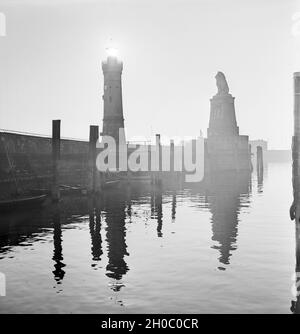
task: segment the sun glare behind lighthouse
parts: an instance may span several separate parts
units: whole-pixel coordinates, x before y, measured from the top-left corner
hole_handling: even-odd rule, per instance
[[[106,49],[106,51],[109,57],[117,57],[119,52],[118,49],[111,47],[110,47]]]

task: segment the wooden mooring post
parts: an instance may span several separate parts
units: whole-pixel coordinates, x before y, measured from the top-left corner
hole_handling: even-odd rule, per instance
[[[180,182],[182,182],[183,178],[184,180],[186,170],[185,169],[185,143],[183,140],[181,146],[182,146],[181,157],[182,170],[180,174]]]
[[[52,201],[56,202],[59,201],[60,197],[59,180],[59,166],[58,166],[60,158],[60,134],[61,120],[53,120],[52,123],[52,190],[51,188]]]
[[[249,149],[249,168],[251,172],[253,171],[252,158],[252,147],[250,143],[248,147]]]
[[[158,146],[158,170],[159,170],[156,177],[156,182],[157,184],[161,184],[162,180],[162,153],[161,138],[160,134],[156,134],[156,149]]]
[[[162,162],[162,151],[160,139],[160,134],[156,134],[155,139],[156,137],[155,148],[155,159],[153,162],[151,159],[151,167],[155,169],[152,171],[151,169],[151,183],[154,184],[161,184]],[[151,158],[152,160],[152,156],[151,154]]]
[[[173,173],[174,173],[175,169],[175,161],[174,163],[175,155],[175,151],[174,140],[170,140],[170,172]]]
[[[96,163],[97,153],[96,146],[99,136],[99,127],[97,126],[92,126],[94,125],[90,126],[89,141],[89,148],[88,165],[89,169],[88,174],[88,193],[90,194],[94,194],[100,190],[100,172],[97,171]]]
[[[263,171],[263,150],[261,146],[257,146],[257,173],[262,173]]]

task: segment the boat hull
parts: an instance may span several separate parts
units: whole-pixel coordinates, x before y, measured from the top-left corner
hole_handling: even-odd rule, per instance
[[[11,211],[19,209],[29,209],[37,207],[40,207],[44,202],[47,196],[48,195],[44,194],[43,195],[20,198],[2,201],[0,201],[0,210],[1,212],[6,211]]]

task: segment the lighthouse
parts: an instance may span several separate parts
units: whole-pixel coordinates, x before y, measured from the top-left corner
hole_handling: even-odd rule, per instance
[[[108,49],[108,56],[106,60],[102,62],[102,67],[104,78],[104,89],[103,100],[104,104],[103,127],[102,131],[101,136],[109,136],[114,138],[117,145],[120,144],[126,143],[124,127],[123,107],[122,100],[122,83],[121,79],[123,67],[123,63],[118,59],[117,54],[115,49]]]

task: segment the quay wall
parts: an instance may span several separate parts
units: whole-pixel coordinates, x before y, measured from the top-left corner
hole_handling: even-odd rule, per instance
[[[18,187],[23,190],[30,189],[50,189],[52,174],[52,146],[51,148],[52,139],[48,137],[5,132],[0,132],[0,198],[5,198],[14,193]],[[88,142],[68,139],[61,139],[61,158],[59,164],[59,183],[71,186],[82,186],[87,184]],[[13,166],[14,173],[11,172]],[[17,180],[17,186],[15,180]]]

